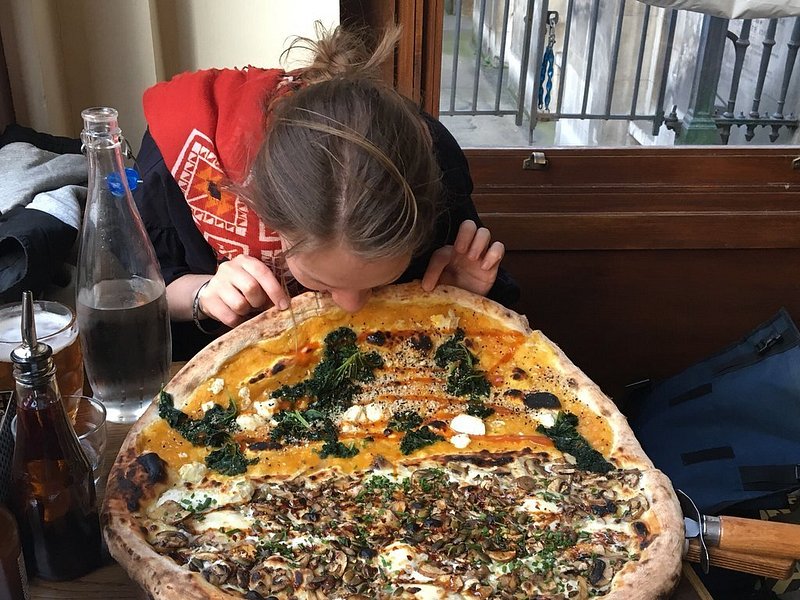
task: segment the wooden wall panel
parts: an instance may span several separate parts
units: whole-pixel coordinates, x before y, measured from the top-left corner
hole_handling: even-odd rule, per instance
[[[340,0],[340,20],[344,25],[366,26],[377,33],[388,23],[400,24],[402,33],[393,64],[386,65],[385,79],[393,84],[399,92],[411,99],[423,109],[434,116],[438,114],[443,25],[444,0]]]
[[[800,171],[792,170],[793,147],[743,149],[560,149],[546,150],[550,168],[546,171],[521,171],[521,160],[527,154],[519,151],[467,151],[476,188],[473,197],[485,223],[508,248],[504,264],[522,285],[522,299],[516,308],[564,349],[568,356],[608,393],[620,400],[627,384],[643,379],[667,377],[730,343],[785,305],[800,323]]]

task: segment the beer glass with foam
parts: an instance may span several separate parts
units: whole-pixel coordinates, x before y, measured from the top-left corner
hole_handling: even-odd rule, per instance
[[[36,301],[34,305],[34,315],[39,339],[52,347],[56,366],[57,382],[62,395],[82,395],[83,391],[84,376],[82,354],[78,336],[78,328],[74,313],[70,308],[60,303],[48,301]],[[0,390],[13,390],[15,385],[12,375],[12,365],[10,355],[13,349],[19,346],[22,340],[20,334],[22,311],[22,303],[0,305]]]

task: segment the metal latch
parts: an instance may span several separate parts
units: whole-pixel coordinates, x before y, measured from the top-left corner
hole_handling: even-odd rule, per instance
[[[548,167],[548,160],[543,152],[535,151],[531,152],[530,156],[524,160],[522,166],[524,170],[546,170]]]
[[[792,166],[794,170],[800,170],[800,157],[796,157],[792,162]]]

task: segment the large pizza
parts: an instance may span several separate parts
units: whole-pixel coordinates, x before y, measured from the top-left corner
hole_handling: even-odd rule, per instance
[[[440,287],[430,294],[410,284],[383,288],[358,314],[346,314],[323,296],[311,293],[293,299],[291,311],[269,310],[209,345],[177,374],[127,436],[110,474],[103,511],[104,535],[111,553],[154,599],[310,599],[431,598],[646,599],[667,597],[678,580],[683,533],[678,503],[667,477],[653,467],[613,403],[540,332],[531,330],[525,318],[493,302],[455,288]]]

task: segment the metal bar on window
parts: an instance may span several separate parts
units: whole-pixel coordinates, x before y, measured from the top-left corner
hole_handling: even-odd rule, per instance
[[[599,119],[606,120],[623,121],[627,120],[631,121],[642,120],[648,121],[653,118],[653,114],[635,114],[631,115],[627,114],[585,113],[563,113],[558,115],[560,119]],[[474,112],[475,115],[511,115],[516,114],[516,110],[511,109],[496,111],[492,109],[479,109]],[[449,116],[462,115],[466,113],[463,111],[440,111],[440,115]],[[473,115],[472,110],[468,114]]]
[[[653,119],[653,124],[652,135],[657,136],[660,128],[664,120],[664,102],[666,95],[666,91],[670,68],[678,14],[677,10],[671,10],[666,44],[665,46],[661,79]]]
[[[637,64],[634,79],[634,86],[630,111],[631,116],[635,113],[638,101],[638,97],[641,83],[641,74],[643,69],[644,57],[646,47],[647,33],[649,27],[650,5],[645,5],[637,60]]]
[[[588,51],[582,106],[581,112],[585,113],[587,110],[594,56],[595,44],[597,34],[598,24],[599,0],[593,0],[591,8],[590,19],[591,27],[588,45]]]
[[[762,92],[772,54],[772,48],[776,43],[775,36],[777,28],[778,20],[774,18],[770,20],[765,37],[762,43],[762,53],[756,87],[753,100],[752,108],[749,115],[754,118],[759,117],[759,110]]]
[[[534,0],[528,0],[525,15],[525,27],[523,39],[522,53],[520,71],[520,81],[519,85],[517,115],[515,121],[517,126],[522,125],[523,115],[524,117],[525,94],[530,56],[530,46],[533,18]]]
[[[800,17],[796,17],[795,22],[790,41],[787,43],[788,49],[784,71],[784,75],[781,90],[780,100],[779,100],[776,113],[772,114],[774,118],[783,118],[783,110],[785,103],[791,77],[794,69],[796,57],[800,46]]]
[[[499,112],[500,110],[504,69],[506,44],[509,20],[510,4],[510,0],[505,0],[503,18],[503,30],[501,38],[501,44],[499,60],[499,71],[496,89],[495,111]]]
[[[562,48],[561,63],[558,82],[558,87],[557,104],[555,108],[554,114],[560,113],[563,105],[563,96],[565,88],[565,83],[568,60],[568,56],[570,41],[570,35],[574,2],[573,0],[568,0],[567,14],[565,23],[564,40]]]
[[[624,14],[625,10],[625,0],[620,0],[619,11],[617,17],[616,29],[614,35],[612,55],[606,98],[605,112],[610,114],[615,84],[619,53],[621,44],[621,38]]]
[[[475,73],[473,83],[472,110],[473,115],[477,108],[477,101],[479,88],[480,72],[482,59],[484,26],[485,22],[486,4],[486,0],[481,0],[478,30],[478,40],[476,52]]]
[[[721,115],[726,118],[733,118],[735,109],[735,103],[739,86],[746,53],[750,43],[749,36],[752,23],[751,19],[743,20],[741,29],[738,37],[729,31],[727,37],[733,41],[734,45],[735,59],[726,111]]]
[[[455,112],[455,106],[457,83],[457,77],[460,43],[461,21],[462,0],[456,0],[455,5],[456,21],[455,25],[453,59],[451,84],[450,107],[450,112]]]
[[[643,120],[648,121],[653,118],[653,114],[636,114],[630,115],[626,113],[624,114],[589,113],[563,113],[559,115],[559,119],[593,119],[619,121],[630,121]]]

